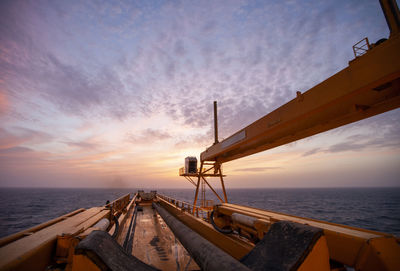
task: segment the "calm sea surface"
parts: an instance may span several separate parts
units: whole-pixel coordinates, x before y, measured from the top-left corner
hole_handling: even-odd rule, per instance
[[[400,236],[400,188],[317,188],[313,189],[234,189],[228,190],[228,198],[230,202],[280,212],[342,224],[390,233]],[[77,209],[104,205],[107,200],[111,201],[127,193],[135,193],[138,189],[49,189],[39,188],[35,189],[19,188],[0,188],[0,238],[36,225]],[[157,192],[189,202],[193,200],[194,190],[188,189],[161,189]],[[206,198],[215,200],[214,196],[208,193]]]

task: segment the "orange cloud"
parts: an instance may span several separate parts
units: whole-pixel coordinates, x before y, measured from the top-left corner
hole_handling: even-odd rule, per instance
[[[8,110],[9,104],[9,102],[5,94],[1,89],[0,92],[0,115],[1,115],[5,114]],[[0,79],[0,85],[4,83],[4,80]]]

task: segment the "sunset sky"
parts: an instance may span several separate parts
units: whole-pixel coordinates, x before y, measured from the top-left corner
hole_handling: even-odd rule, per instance
[[[95,187],[192,188],[191,184],[177,174],[186,156],[197,156],[213,142],[212,103],[218,101],[220,139],[225,138],[295,97],[297,91],[303,92],[346,67],[353,56],[352,45],[365,37],[374,42],[390,35],[378,1],[345,0],[341,1],[201,1],[41,1],[1,0],[0,5],[0,186],[35,187]],[[227,187],[324,187],[347,186],[400,186],[400,109],[281,147],[224,164]]]

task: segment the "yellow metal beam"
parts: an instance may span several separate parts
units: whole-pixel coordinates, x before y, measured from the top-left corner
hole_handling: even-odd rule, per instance
[[[222,173],[221,168],[221,167],[218,168],[220,180],[222,189],[223,191],[225,202],[228,203],[228,199],[225,187]]]
[[[381,7],[385,16],[390,32],[390,36],[396,35],[396,34],[400,32],[400,14],[399,10],[397,6],[396,0],[380,0]]]
[[[219,143],[213,145],[201,153],[201,161],[214,161],[221,163],[230,161],[282,145],[360,120],[400,107],[400,33],[373,48],[363,55],[350,62],[348,67],[304,93],[298,92],[297,97]]]
[[[33,227],[14,234],[0,239],[0,247],[2,247],[12,242],[24,237],[32,234],[40,230],[50,226],[66,219],[69,217],[76,215],[78,213],[85,211],[85,210],[86,209],[82,208],[69,213],[59,217],[43,223]]]
[[[201,176],[203,180],[209,187],[212,191],[217,197],[220,201],[222,204],[224,201],[222,199],[218,194],[213,188],[207,181],[203,176]]]
[[[84,230],[97,222],[92,219],[94,217],[102,217],[106,215],[103,211],[104,207],[95,207],[79,213],[55,224],[51,225],[36,232],[31,235],[24,237],[4,246],[0,248],[0,270],[44,270],[51,261],[52,254],[55,250],[57,236],[61,235],[64,233],[77,233]]]

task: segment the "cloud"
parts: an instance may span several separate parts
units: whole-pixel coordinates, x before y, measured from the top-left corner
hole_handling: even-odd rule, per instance
[[[73,60],[82,57],[76,50],[73,58],[65,59],[59,52],[53,53],[63,48],[52,49],[50,37],[42,37],[47,29],[51,33],[55,31],[50,24],[45,23],[44,19],[50,20],[53,15],[50,8],[39,11],[37,6],[32,6],[28,3],[14,3],[6,6],[0,30],[2,54],[0,56],[0,73],[3,77],[8,92],[19,100],[28,102],[33,96],[57,106],[60,111],[64,113],[82,116],[93,116],[97,114],[109,116],[118,119],[123,119],[134,113],[129,102],[130,93],[124,91],[125,87],[118,75],[112,68],[104,66],[89,70],[90,63],[85,63],[83,59],[81,63],[75,64]],[[59,38],[62,33],[62,26],[59,33],[54,33],[54,39]],[[32,28],[39,27],[44,28],[43,32],[36,34],[37,29]],[[90,61],[87,57],[85,61]]]
[[[210,130],[205,134],[195,134],[189,137],[183,138],[184,139],[180,138],[175,144],[174,147],[178,149],[192,148],[202,146],[207,146],[207,145],[212,143],[213,135],[212,133],[211,135],[211,130]]]
[[[262,172],[271,170],[282,169],[282,167],[254,167],[252,168],[243,168],[235,169],[232,171],[247,172]]]
[[[185,149],[211,144],[213,136],[213,101],[218,100],[220,141],[294,98],[296,91],[304,92],[346,66],[352,55],[351,46],[367,34],[373,40],[387,32],[384,17],[380,13],[378,2],[359,5],[350,1],[337,1],[330,3],[317,1],[300,4],[296,2],[201,1],[179,1],[154,4],[148,1],[132,3],[115,1],[111,2],[77,1],[59,2],[42,0],[38,2],[20,1],[0,1],[0,122],[0,145],[2,149],[16,148],[47,149],[51,158],[71,166],[100,171],[98,164],[132,158],[125,153],[103,151],[103,143],[122,138],[124,142],[112,143],[118,150],[126,141],[136,144],[162,144],[165,152],[172,153]],[[366,143],[375,148],[395,146],[399,143],[394,135],[400,133],[398,117],[390,122],[381,118],[363,123],[363,127],[388,132],[383,135],[376,136],[369,134],[367,138],[350,138],[304,152],[305,156],[321,152],[366,151],[361,145]],[[147,123],[136,133],[126,133],[127,127],[136,123]],[[262,172],[261,168],[249,169]],[[87,128],[80,129],[83,122]],[[120,176],[113,171],[112,176]]]
[[[89,150],[93,150],[100,146],[101,145],[96,143],[84,141],[75,142],[69,141],[63,142],[69,146],[74,147],[76,147],[82,149]]]
[[[293,98],[298,90],[304,91],[329,76],[349,61],[345,55],[340,55],[334,50],[343,40],[325,41],[324,32],[334,34],[340,32],[333,23],[343,11],[341,7],[345,2],[334,5],[309,4],[303,5],[267,3],[252,5],[245,1],[214,2],[207,1],[200,3],[169,3],[150,8],[148,4],[104,3],[100,4],[72,2],[70,6],[62,3],[48,3],[48,8],[41,9],[28,3],[8,4],[3,12],[6,17],[2,34],[9,59],[0,71],[7,74],[7,81],[22,92],[40,90],[40,97],[56,105],[62,112],[82,116],[106,116],[118,120],[124,120],[138,114],[148,116],[161,111],[189,127],[205,127],[209,125],[209,109],[213,100],[218,100],[227,112],[221,121],[222,135],[227,136]],[[69,33],[67,42],[59,42],[56,48],[52,40],[65,40],[65,33]],[[317,66],[323,61],[330,64],[322,67]],[[104,41],[100,43],[95,39],[104,36]],[[46,30],[36,34],[38,27]],[[287,37],[296,37],[296,43]],[[96,22],[97,28],[90,27]]]
[[[126,134],[127,141],[128,141],[135,144],[146,143],[151,143],[155,141],[163,141],[172,138],[172,136],[167,132],[159,130],[149,128],[147,129],[142,131],[138,133],[133,134],[135,133],[130,132]]]
[[[400,120],[400,110],[396,110],[368,119],[366,119],[360,122],[349,125],[351,126],[344,127],[328,132],[333,136],[338,136],[346,130],[354,133],[346,137],[338,143],[333,144],[324,148],[315,148],[302,154],[302,156],[308,156],[320,153],[358,152],[376,149],[399,149],[400,145],[400,127],[398,124]],[[364,131],[364,133],[360,133],[359,131]]]
[[[333,153],[347,151],[360,151],[370,146],[363,144],[358,143],[351,141],[348,142],[345,142],[333,145],[329,147],[326,151],[327,152]]]
[[[0,88],[0,116],[4,115],[8,110],[9,102],[5,94],[5,92],[4,94]],[[1,78],[0,81],[0,87],[1,89],[2,82]]]
[[[50,154],[46,152],[39,152],[30,148],[17,146],[0,150],[0,168],[3,168],[0,171],[17,171],[16,173],[23,175],[20,171],[21,170],[21,165],[24,165],[24,168],[45,167],[49,166],[52,162],[49,160]],[[2,179],[2,174],[0,174],[0,179]]]
[[[317,153],[320,152],[320,148],[315,148],[311,150],[304,153],[303,152],[303,156],[309,156]]]
[[[54,137],[47,133],[26,128],[18,127],[13,127],[8,129],[0,128],[0,149],[6,149],[14,147],[18,147],[19,145],[26,144],[38,144],[46,142],[50,142]]]

